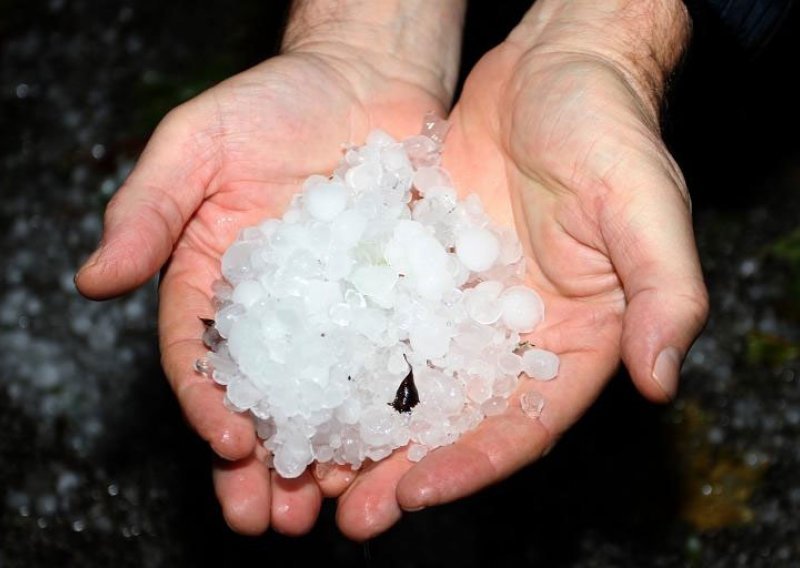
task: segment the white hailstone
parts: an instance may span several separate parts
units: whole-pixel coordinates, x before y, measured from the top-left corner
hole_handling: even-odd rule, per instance
[[[360,416],[359,431],[361,435],[361,439],[368,444],[374,446],[383,446],[390,443],[393,430],[396,420],[397,413],[388,405],[370,408]]]
[[[229,337],[231,328],[236,320],[245,313],[245,309],[243,306],[236,304],[227,304],[218,311],[215,320],[215,327],[219,333],[224,339]]]
[[[439,144],[427,136],[418,135],[407,139],[403,142],[403,146],[411,162],[415,167],[419,168],[438,165],[439,159]]]
[[[500,297],[502,312],[502,320],[509,329],[522,333],[530,332],[540,323],[544,315],[544,305],[539,295],[531,289],[523,286],[514,286],[507,289]]]
[[[512,375],[502,375],[497,377],[494,382],[492,391],[495,396],[506,398],[514,392],[518,383],[518,377],[519,373]]]
[[[420,193],[424,195],[427,191],[435,188],[452,187],[452,183],[449,174],[444,170],[437,166],[419,168],[414,175],[413,180],[414,185]]]
[[[500,242],[496,236],[489,230],[484,228],[473,228],[462,231],[457,238],[455,246],[458,257],[465,266],[470,270],[476,272],[482,272],[487,270],[492,267],[498,258],[500,251]]]
[[[330,221],[340,214],[346,208],[348,195],[346,189],[342,184],[334,182],[328,183],[317,183],[308,188],[304,193],[305,207],[310,216],[321,221]]]
[[[297,477],[302,474],[313,459],[312,449],[308,439],[298,433],[293,433],[274,453],[273,465],[284,477],[289,478]]]
[[[412,462],[419,462],[428,454],[429,450],[426,446],[418,444],[410,444],[407,450],[407,459]]]
[[[239,411],[246,410],[250,408],[260,401],[264,396],[251,382],[244,379],[239,379],[228,384],[227,389],[227,397],[231,404]]]
[[[508,407],[508,399],[501,397],[494,397],[487,400],[481,405],[481,409],[485,416],[494,416],[502,414]]]
[[[533,419],[539,418],[541,416],[545,403],[544,397],[539,393],[535,391],[527,391],[520,396],[520,407],[524,414]]]
[[[495,281],[487,281],[479,284],[474,288],[466,292],[464,302],[468,315],[478,323],[489,325],[493,324],[502,316],[502,308],[498,299],[503,287],[502,283]]]
[[[303,182],[302,187],[304,193],[313,186],[323,183],[328,182],[329,178],[325,176],[316,174],[310,176]],[[267,219],[262,225],[269,223],[275,220],[271,219]]]
[[[398,144],[384,148],[381,153],[381,161],[388,172],[395,172],[404,168],[410,167],[410,162],[402,146]]]
[[[505,374],[512,376],[517,376],[522,372],[523,364],[523,360],[521,356],[512,352],[510,353],[503,353],[498,358],[498,369]]]
[[[221,259],[223,280],[214,284],[215,324],[203,335],[212,351],[196,363],[196,370],[226,388],[226,407],[253,415],[255,429],[270,454],[267,462],[283,477],[298,477],[310,463],[347,464],[356,469],[366,460],[384,460],[394,449],[408,445],[407,458],[417,462],[434,448],[451,443],[485,418],[503,413],[523,371],[543,381],[557,374],[558,357],[542,350],[528,349],[520,357],[519,334],[533,329],[543,318],[543,305],[537,293],[517,284],[524,275],[521,247],[512,229],[494,226],[476,195],[459,201],[450,176],[439,166],[445,126],[427,118],[424,134],[398,143],[383,131],[373,131],[363,146],[350,146],[332,176],[309,176],[281,218],[267,220],[243,230]]]
[[[433,318],[416,324],[409,330],[409,338],[412,349],[421,356],[426,359],[434,359],[443,356],[449,349],[451,338],[444,318]]]
[[[216,300],[220,302],[226,302],[230,300],[232,293],[233,289],[231,285],[223,280],[216,280],[212,285],[212,292]]]
[[[393,137],[383,130],[379,129],[373,129],[367,136],[365,143],[366,146],[377,146],[382,147],[396,144],[396,141]]]
[[[466,381],[466,394],[471,400],[479,404],[488,400],[492,394],[492,390],[491,379],[487,379],[483,377],[475,376],[471,376]]]
[[[332,222],[331,227],[332,238],[339,244],[344,247],[353,247],[359,242],[367,226],[367,220],[358,211],[352,210],[347,210],[343,212]]]
[[[392,267],[388,266],[363,265],[355,270],[352,276],[352,281],[358,291],[367,296],[382,298],[386,296],[392,289],[398,281],[398,274]]]
[[[258,281],[252,280],[247,280],[239,283],[235,288],[232,295],[232,301],[245,307],[246,309],[250,307],[264,296],[265,290]]]
[[[341,303],[343,298],[339,282],[331,282],[323,280],[309,280],[305,286],[305,290],[304,299],[309,313],[328,312],[333,305]]]
[[[380,182],[382,171],[381,165],[373,162],[366,162],[349,169],[345,177],[346,184],[350,187],[360,192],[366,190],[370,187]]]
[[[221,263],[221,270],[224,277],[233,284],[237,283],[251,274],[251,259],[255,246],[250,242],[242,241],[244,242],[236,242],[227,249],[222,258]]]
[[[538,348],[531,348],[526,350],[522,357],[522,364],[523,372],[531,378],[543,381],[549,381],[556,377],[558,373],[560,362],[558,355],[552,352]]]

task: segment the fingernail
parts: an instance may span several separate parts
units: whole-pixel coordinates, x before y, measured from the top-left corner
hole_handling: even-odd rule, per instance
[[[323,480],[333,471],[334,467],[331,463],[327,462],[318,462],[314,465],[313,470],[314,476],[319,480]]]
[[[76,278],[84,271],[91,266],[97,264],[103,250],[102,244],[86,259],[86,260],[76,273]]]
[[[679,376],[683,358],[681,352],[676,348],[671,346],[662,350],[656,359],[652,373],[652,377],[670,399],[674,399],[677,393]]]
[[[403,508],[403,511],[408,513],[412,513],[421,511],[421,510],[425,509],[425,506],[417,506],[419,507],[407,508]]]
[[[424,509],[434,501],[434,491],[430,486],[416,488],[414,500],[417,504],[410,506],[405,506],[401,505],[402,511],[411,513],[420,511]]]

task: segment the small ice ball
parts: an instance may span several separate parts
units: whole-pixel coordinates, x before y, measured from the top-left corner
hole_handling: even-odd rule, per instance
[[[440,145],[427,136],[419,135],[404,140],[402,144],[412,164],[416,167],[424,167],[436,165],[440,162]]]
[[[413,179],[413,183],[420,193],[424,194],[430,189],[438,187],[448,187],[452,186],[452,182],[448,173],[437,165],[430,167],[422,167],[417,170]]]
[[[390,266],[368,265],[357,268],[352,275],[352,282],[360,292],[366,296],[376,297],[380,298],[386,296],[392,289],[398,281],[398,273]]]
[[[422,273],[415,274],[413,280],[415,289],[421,297],[438,302],[444,294],[446,292],[454,287],[455,283],[452,276],[442,269],[432,269]]]
[[[221,262],[221,268],[223,276],[230,282],[235,284],[245,278],[252,272],[251,260],[251,256],[256,246],[251,242],[245,242],[239,241],[230,246],[223,255]]]
[[[532,419],[536,419],[541,416],[545,403],[544,397],[539,393],[535,391],[527,391],[520,396],[520,405],[522,412]]]
[[[277,472],[283,477],[289,479],[299,477],[311,462],[313,458],[311,446],[307,438],[298,433],[290,436],[275,452],[273,461],[273,465]]]
[[[371,408],[361,415],[359,423],[359,432],[363,441],[373,446],[382,446],[390,443],[395,425],[395,419],[396,413],[388,404],[383,407],[379,406]]]
[[[391,172],[399,170],[402,168],[409,167],[410,163],[406,154],[401,145],[397,144],[384,148],[381,154],[381,160],[386,170]]]
[[[494,281],[482,283],[466,293],[464,302],[467,312],[472,319],[481,324],[490,325],[495,323],[502,316],[502,306],[498,299],[499,294],[502,290],[502,284]]]
[[[365,142],[366,146],[389,146],[397,143],[396,141],[392,136],[382,129],[373,129],[367,136]]]
[[[556,377],[558,373],[560,362],[558,355],[550,351],[538,348],[529,348],[522,356],[523,372],[532,378],[543,381],[548,381]]]
[[[409,331],[409,337],[411,346],[415,353],[426,359],[434,359],[443,356],[449,349],[451,338],[446,323],[443,318],[432,318],[429,320],[415,324]]]
[[[407,450],[407,459],[412,462],[419,462],[428,454],[429,450],[427,446],[415,443],[410,445]]]
[[[467,379],[466,384],[466,394],[471,400],[479,404],[484,402],[490,398],[492,394],[492,390],[491,379],[478,376],[472,376]]]
[[[482,272],[487,270],[492,267],[498,258],[500,251],[500,242],[493,232],[487,229],[481,228],[473,228],[462,231],[459,235],[456,241],[456,253],[460,261],[469,269],[474,272]]]
[[[246,309],[250,307],[265,295],[265,291],[259,282],[251,280],[247,280],[239,283],[235,288],[232,295],[233,302],[243,305]]]
[[[309,313],[328,312],[333,305],[342,302],[343,296],[339,282],[332,282],[321,280],[311,280],[306,283],[304,298]]]
[[[252,407],[262,399],[264,394],[258,389],[247,379],[240,379],[230,383],[227,388],[227,395],[228,399],[233,406],[240,410],[246,410]]]
[[[330,472],[332,467],[329,463],[334,457],[334,449],[327,445],[323,445],[314,449],[314,456],[318,463],[317,464],[315,474],[320,479],[324,477]],[[326,465],[329,468],[326,472]]]
[[[522,371],[522,357],[516,353],[510,352],[502,354],[498,358],[498,368],[504,373],[510,376],[518,376]]]
[[[365,191],[379,184],[381,179],[382,174],[381,165],[371,162],[365,162],[350,169],[345,176],[345,180],[347,185],[358,191]]]
[[[508,397],[513,393],[517,386],[519,373],[516,375],[503,375],[496,378],[493,385],[493,393],[495,396]]]
[[[229,283],[224,280],[217,280],[212,283],[211,290],[214,295],[215,299],[219,302],[225,302],[231,299],[232,291],[232,287]]]
[[[501,415],[508,407],[508,402],[506,398],[500,397],[492,397],[481,404],[481,410],[487,417]]]
[[[304,194],[304,202],[307,212],[314,218],[321,221],[331,221],[346,209],[348,196],[346,188],[341,183],[333,182],[327,182],[325,183],[317,183],[307,188]]]
[[[367,226],[367,219],[362,216],[358,211],[351,209],[345,211],[338,215],[331,225],[331,233],[334,240],[344,246],[349,247],[355,246],[361,238]]]
[[[302,187],[303,191],[307,191],[311,187],[319,184],[328,182],[329,180],[327,177],[319,174],[314,174],[310,176],[303,182]]]
[[[500,297],[502,312],[502,319],[506,326],[512,330],[522,333],[530,332],[542,321],[544,313],[544,305],[539,295],[531,289],[524,286],[514,286],[507,289]]]

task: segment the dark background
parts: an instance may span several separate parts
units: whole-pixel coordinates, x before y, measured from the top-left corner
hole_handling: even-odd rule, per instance
[[[247,561],[267,564],[314,561],[331,566],[800,566],[800,207],[799,95],[795,87],[800,26],[795,8],[766,48],[746,53],[706,13],[697,13],[693,46],[674,82],[665,115],[664,135],[686,175],[694,201],[697,236],[712,299],[712,320],[687,359],[681,396],[671,407],[654,407],[641,400],[621,373],[594,407],[545,460],[471,499],[407,516],[397,526],[365,547],[345,540],[336,530],[330,502],[311,535],[294,540],[273,534],[254,539],[233,535],[221,520],[209,476],[210,453],[185,426],[159,369],[155,340],[155,291],[152,283],[128,298],[92,305],[75,294],[71,273],[99,239],[103,207],[133,164],[158,119],[174,105],[275,52],[286,3],[245,1],[31,2],[0,0],[0,281],[0,566],[235,566]],[[527,2],[471,2],[464,51],[464,71],[503,37],[527,8]]]

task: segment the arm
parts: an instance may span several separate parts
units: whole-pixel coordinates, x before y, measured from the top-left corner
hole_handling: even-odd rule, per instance
[[[380,1],[360,0],[334,1],[294,0],[282,44],[282,52],[311,53],[321,51],[345,61],[352,59],[354,53],[366,54],[386,74],[406,78],[427,90],[449,108],[458,77],[463,23],[466,4],[466,0],[445,0],[434,2],[423,0],[384,0]]]
[[[658,116],[669,77],[686,49],[690,37],[691,23],[685,5],[679,0],[613,0],[564,2],[560,0],[540,0],[525,16],[508,37],[508,41],[526,50],[528,58],[549,53],[570,53],[600,60],[616,69],[645,105],[653,117]]]

